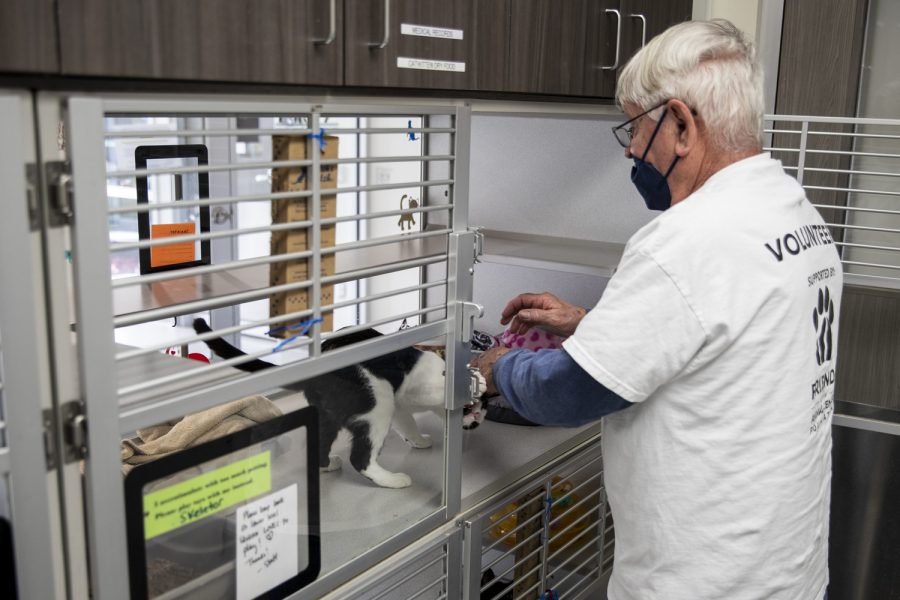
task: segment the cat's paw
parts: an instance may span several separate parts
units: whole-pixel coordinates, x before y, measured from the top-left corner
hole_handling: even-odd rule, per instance
[[[421,449],[429,448],[433,446],[433,442],[430,436],[426,434],[422,434],[414,438],[410,438],[404,437],[404,441],[412,447],[414,448]]]
[[[375,483],[383,487],[393,488],[397,489],[409,487],[413,480],[407,475],[403,473],[390,473],[380,481]]]
[[[329,464],[325,467],[320,467],[320,472],[329,472],[338,470],[342,468],[342,460],[339,456],[335,455],[329,455]]]
[[[375,472],[368,470],[360,473],[367,477],[377,485],[381,487],[399,489],[411,486],[412,481],[410,477],[403,473],[392,473],[387,471]]]

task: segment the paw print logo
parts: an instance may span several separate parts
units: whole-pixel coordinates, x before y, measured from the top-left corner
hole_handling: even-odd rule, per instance
[[[813,321],[816,332],[816,359],[819,366],[831,359],[833,338],[832,337],[832,324],[835,318],[833,301],[830,295],[829,289],[825,285],[824,290],[819,288],[817,304],[813,311]]]

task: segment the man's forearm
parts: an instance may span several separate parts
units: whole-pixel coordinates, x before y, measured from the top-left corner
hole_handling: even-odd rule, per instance
[[[545,425],[574,427],[596,420],[608,414],[628,407],[632,404],[608,389],[592,377],[577,364],[565,350],[542,350],[538,352],[515,350],[504,355],[493,365],[493,381],[498,390],[518,413],[532,421]]]

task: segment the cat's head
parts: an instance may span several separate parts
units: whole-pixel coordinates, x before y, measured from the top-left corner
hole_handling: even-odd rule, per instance
[[[463,428],[466,430],[471,430],[477,428],[485,419],[486,415],[486,411],[480,400],[463,406]]]

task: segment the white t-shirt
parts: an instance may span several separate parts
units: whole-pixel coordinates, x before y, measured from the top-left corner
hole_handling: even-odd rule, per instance
[[[635,405],[605,418],[603,440],[606,485],[615,525],[615,563],[609,587],[610,600],[747,599],[821,600],[827,583],[827,553],[831,471],[831,421],[842,274],[838,255],[822,218],[806,198],[803,189],[767,154],[758,154],[718,171],[696,192],[656,218],[630,238],[620,265],[596,307],[590,311],[563,347],[595,379]]]

